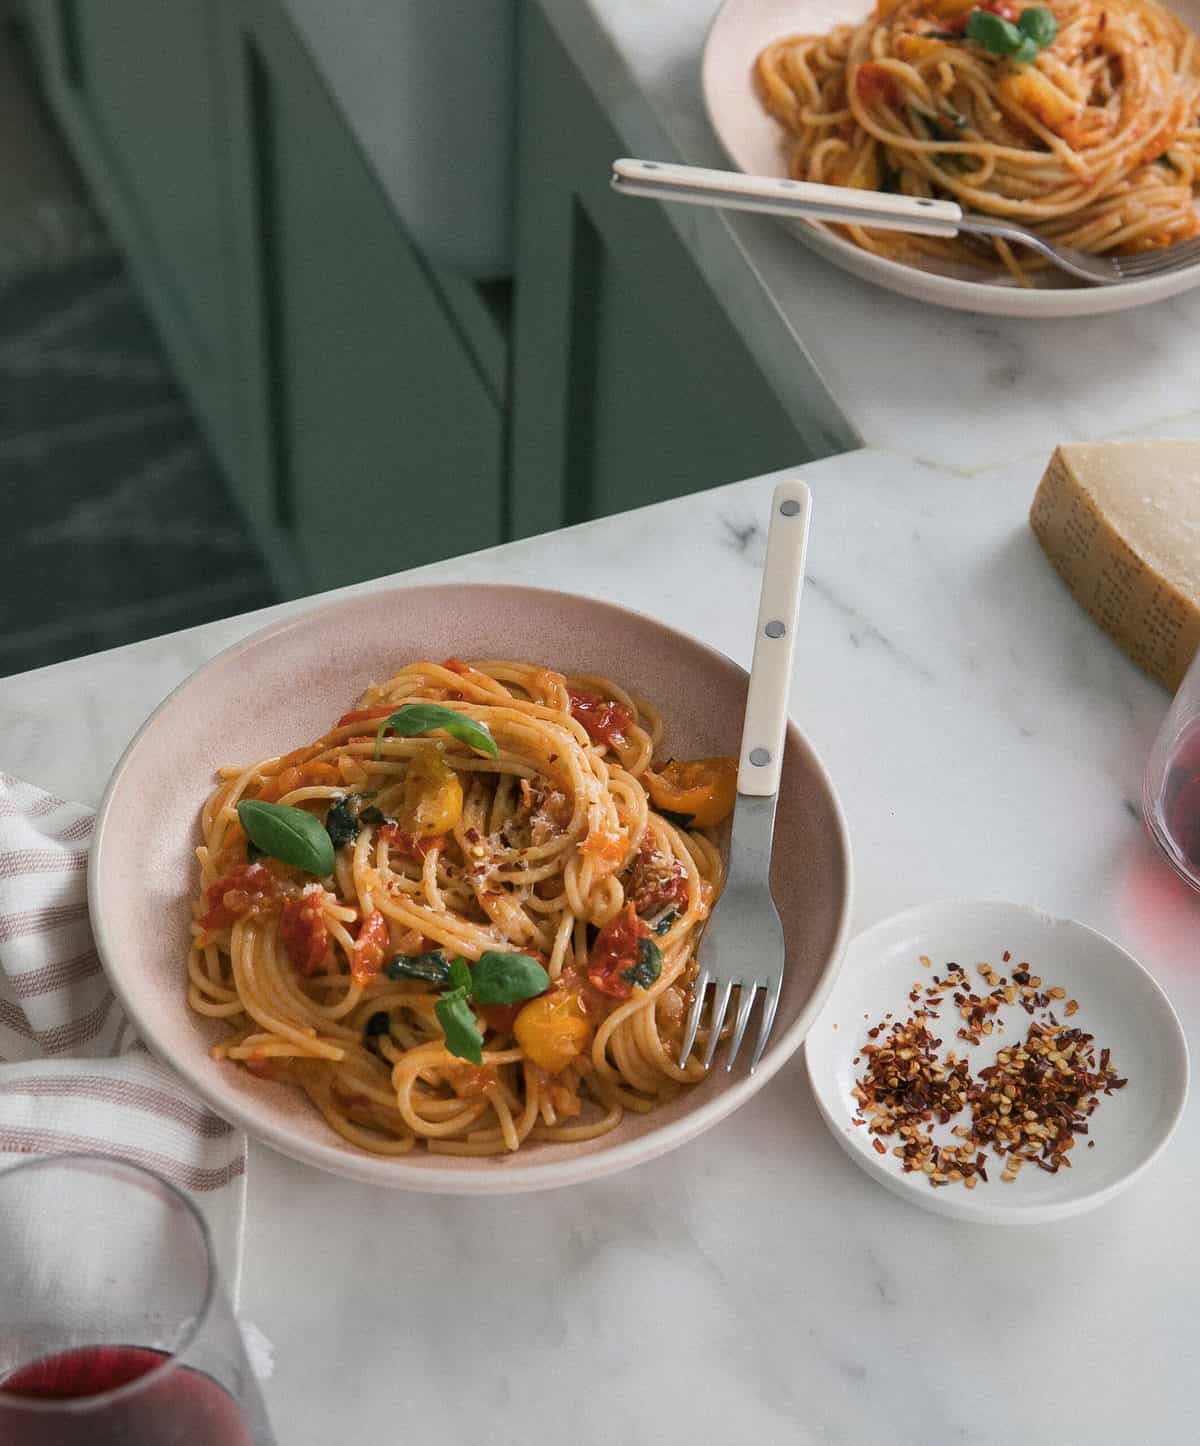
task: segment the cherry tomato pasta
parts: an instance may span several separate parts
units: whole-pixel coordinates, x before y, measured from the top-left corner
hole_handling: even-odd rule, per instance
[[[795,179],[955,200],[966,210],[1014,220],[1054,241],[1092,253],[1127,252],[1166,246],[1200,233],[1195,203],[1200,183],[1200,41],[1157,0],[1056,0],[1025,8],[1014,0],[989,0],[973,8],[962,0],[880,0],[863,23],[836,25],[828,34],[784,37],[758,56],[754,75],[763,104],[785,130],[788,173]],[[847,233],[862,248],[894,259],[1006,266],[1019,281],[1046,262],[1024,248],[982,238],[930,238],[852,228]]]
[[[533,662],[413,663],[376,685],[320,739],[289,754],[219,771],[217,786],[204,806],[188,975],[190,1004],[198,1013],[226,1021],[230,1032],[211,1052],[264,1077],[301,1088],[336,1132],[367,1151],[399,1155],[420,1142],[433,1152],[479,1155],[517,1150],[527,1140],[581,1141],[614,1129],[626,1110],[646,1111],[704,1075],[694,1053],[682,1069],[676,1061],[695,974],[697,939],[723,879],[713,826],[733,808],[734,761],[713,758],[651,768],[664,728],[657,711],[604,677],[565,677]],[[654,792],[685,800],[694,816],[656,811]]]

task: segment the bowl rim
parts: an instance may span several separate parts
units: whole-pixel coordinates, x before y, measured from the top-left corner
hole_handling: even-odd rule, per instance
[[[1191,1064],[1186,1032],[1170,997],[1152,971],[1119,942],[1096,928],[1070,916],[1058,915],[1034,905],[997,897],[945,897],[930,899],[881,918],[857,933],[845,950],[843,962],[868,950],[880,938],[887,940],[906,928],[919,932],[922,943],[960,910],[980,910],[1013,915],[1054,933],[1080,933],[1119,958],[1140,981],[1140,986],[1157,997],[1173,1027],[1169,1042],[1178,1051],[1179,1085],[1172,1112],[1149,1151],[1120,1178],[1052,1202],[1032,1202],[1016,1193],[1002,1202],[948,1191],[920,1190],[916,1177],[895,1172],[889,1158],[859,1149],[847,1129],[848,1106],[837,1094],[827,1029],[817,1051],[805,1049],[806,1073],[821,1116],[831,1135],[854,1163],[895,1196],[920,1209],[970,1224],[1009,1227],[1046,1224],[1086,1213],[1110,1201],[1141,1179],[1167,1148],[1179,1128],[1190,1094]]]
[[[833,941],[810,996],[795,1020],[769,1045],[756,1071],[675,1121],[622,1144],[561,1161],[538,1159],[512,1171],[498,1170],[493,1163],[441,1172],[428,1166],[410,1168],[404,1156],[375,1156],[347,1145],[304,1140],[228,1097],[186,1059],[174,1059],[158,1053],[153,1029],[119,968],[109,962],[119,956],[119,945],[109,927],[99,885],[99,863],[104,850],[110,811],[124,778],[160,715],[176,698],[209,671],[228,664],[249,649],[335,611],[351,610],[365,599],[398,598],[413,591],[453,593],[460,602],[465,591],[481,597],[500,591],[525,594],[535,603],[583,602],[671,632],[747,678],[746,670],[719,649],[645,612],[584,594],[504,582],[415,583],[354,589],[269,623],[223,649],[191,672],[157,704],[127,743],[107,783],[96,815],[87,871],[88,908],[94,940],[108,982],[151,1054],[177,1073],[217,1114],[286,1156],[325,1171],[369,1184],[427,1194],[480,1195],[514,1194],[565,1187],[629,1169],[675,1149],[726,1118],[769,1082],[800,1046],[830,996],[846,951],[854,888],[853,854],[844,810],[830,774],[806,735],[789,716],[788,739],[803,751],[831,804],[845,877]]]

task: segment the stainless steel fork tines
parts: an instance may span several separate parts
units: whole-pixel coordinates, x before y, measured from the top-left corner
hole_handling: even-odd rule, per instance
[[[764,798],[739,798],[731,847],[731,867],[726,887],[702,938],[698,955],[702,961],[680,1058],[689,1058],[699,1029],[706,999],[711,988],[711,1005],[703,1061],[706,1070],[711,1066],[736,991],[738,996],[725,1068],[732,1071],[760,993],[764,1001],[750,1068],[752,1073],[761,1059],[774,1023],[782,987],[785,952],[783,928],[769,890],[769,874],[775,795]]]
[[[710,988],[712,995],[703,1064],[706,1071],[712,1064],[735,990],[739,992],[726,1068],[732,1071],[760,991],[763,995],[762,1015],[750,1068],[757,1068],[769,1039],[780,1001],[785,963],[785,944],[782,924],[770,892],[770,874],[775,814],[786,736],[788,698],[811,507],[810,491],[801,481],[781,482],[774,491],[753,658],[743,729],[727,880],[698,946],[699,971],[683,1039],[679,1062],[685,1065],[692,1053]]]

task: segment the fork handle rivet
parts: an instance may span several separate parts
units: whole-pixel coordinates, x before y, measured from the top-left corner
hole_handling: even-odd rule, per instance
[[[776,620],[772,620],[767,623],[764,630],[767,637],[777,639],[783,636],[786,632],[786,626],[782,621]]]
[[[759,747],[751,750],[749,754],[749,760],[753,766],[764,767],[770,762],[770,754],[768,750],[764,748]]]

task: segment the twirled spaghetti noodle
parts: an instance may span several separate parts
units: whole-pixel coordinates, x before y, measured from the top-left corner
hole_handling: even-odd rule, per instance
[[[763,104],[785,129],[788,172],[795,179],[955,200],[965,209],[1029,225],[1048,239],[1092,253],[1129,252],[1165,246],[1200,233],[1195,201],[1200,182],[1200,44],[1186,25],[1155,0],[1046,0],[1058,32],[1031,63],[1018,63],[965,36],[972,9],[961,0],[881,0],[860,25],[839,24],[826,35],[789,37],[772,44],[759,55],[754,72]],[[1005,265],[1019,279],[1045,263],[1028,250],[980,238],[929,238],[853,227],[847,232],[862,248],[899,260]],[[1016,0],[989,0],[985,8],[1012,24],[1023,12]]]
[[[696,1058],[677,1064],[700,930],[722,882],[722,861],[711,824],[733,806],[734,760],[717,759],[651,769],[664,729],[657,711],[604,677],[570,678],[535,664],[495,661],[470,664],[415,662],[366,692],[360,705],[307,748],[220,772],[204,810],[188,975],[191,1007],[231,1026],[212,1054],[302,1088],[336,1131],[357,1146],[382,1154],[402,1154],[421,1140],[433,1152],[479,1155],[515,1150],[526,1140],[582,1141],[614,1129],[626,1110],[647,1111],[704,1074]],[[543,964],[550,987],[519,1007],[475,1007],[483,1044],[478,1066],[451,1052],[438,1013],[439,992],[419,971],[455,957],[475,966],[490,951],[515,952]],[[238,817],[247,799],[301,809],[323,824],[337,845],[332,876],[318,880],[271,858],[256,858]],[[488,729],[498,751],[493,759],[439,730],[413,737],[388,733],[387,715],[414,704],[439,704]],[[693,822],[657,811],[652,796],[687,805]],[[640,958],[653,960],[648,973],[628,968]]]

